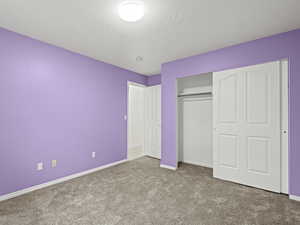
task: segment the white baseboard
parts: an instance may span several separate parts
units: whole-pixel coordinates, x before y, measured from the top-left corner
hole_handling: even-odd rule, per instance
[[[209,168],[213,168],[213,166],[211,164],[202,162],[200,163],[191,162],[187,161],[181,161],[184,163],[197,166]]]
[[[289,194],[289,198],[296,201],[300,201],[300,196],[290,195]]]
[[[173,170],[177,170],[177,168],[175,167],[170,166],[166,165],[160,164],[160,167],[163,168]]]
[[[24,189],[11,193],[4,195],[0,196],[0,202],[6,200],[17,197],[18,196],[26,194],[33,191],[37,190],[53,185],[60,183],[76,178],[92,173],[96,172],[100,170],[120,164],[125,162],[128,160],[124,159],[126,160],[122,160],[108,164],[92,169],[78,173],[74,174],[64,177],[45,183],[37,185]]]

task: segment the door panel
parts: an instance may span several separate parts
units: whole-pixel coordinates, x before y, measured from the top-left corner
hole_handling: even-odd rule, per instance
[[[248,161],[247,159],[248,168],[248,172],[252,172],[256,173],[267,174],[269,173],[270,155],[270,141],[268,138],[254,137],[248,137],[247,140],[247,155]]]
[[[221,166],[224,167],[229,167],[235,169],[239,168],[238,167],[238,136],[233,135],[221,134],[219,136],[219,148],[223,148],[227,150],[225,151],[220,151],[219,160]]]
[[[247,67],[214,73],[214,81],[213,85],[214,93],[214,126],[214,153],[217,157],[214,166],[214,176],[223,179],[228,180],[277,192],[280,192],[280,85],[280,62],[273,62],[264,64]],[[234,163],[236,158],[236,168]]]
[[[128,145],[127,158],[131,160],[140,157],[144,155],[144,129],[145,131],[144,122],[145,118],[144,117],[144,87],[133,84],[129,84],[128,89]]]
[[[250,123],[267,123],[268,121],[268,100],[270,96],[267,95],[269,95],[268,91],[269,89],[268,85],[269,83],[267,74],[260,71],[255,72],[254,70],[254,72],[250,72],[246,73],[246,118],[249,124]]]
[[[231,181],[238,182],[240,179],[240,149],[241,140],[240,129],[239,130],[240,124],[241,110],[239,109],[241,98],[240,100],[239,91],[241,79],[238,73],[233,72],[231,73],[218,73],[218,75],[214,74],[213,79],[213,87],[214,91],[213,104],[213,125],[214,129],[213,136],[214,164],[214,168],[213,172],[215,177],[220,178],[225,178]],[[221,148],[224,151],[220,151]]]
[[[158,86],[154,86],[146,88],[145,100],[146,104],[145,111],[145,149],[146,155],[156,158],[160,159],[161,157],[161,85],[156,85]]]
[[[252,154],[246,154],[247,160],[252,166],[243,174],[244,184],[258,187],[277,192],[280,192],[281,173],[280,168],[281,167],[280,158],[281,153],[280,146],[280,62],[273,62],[265,64],[253,66],[245,69],[246,73],[245,83],[246,89],[246,108],[247,116],[243,123],[244,134],[247,139],[246,147],[252,147],[246,151]]]
[[[237,120],[237,104],[238,106],[237,99],[237,75],[229,75],[228,77],[224,77],[219,83],[219,91],[218,89],[220,101],[218,101],[219,107],[224,110],[218,112],[218,117],[220,122],[236,122]]]

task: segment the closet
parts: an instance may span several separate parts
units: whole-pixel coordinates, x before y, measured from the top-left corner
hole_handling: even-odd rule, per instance
[[[213,153],[212,148],[212,136],[213,132],[212,125],[212,73],[197,75],[178,79],[177,86],[178,94],[177,98],[178,102],[178,146],[179,152],[178,157],[180,162],[183,162],[212,168],[213,165],[212,160]]]
[[[181,78],[177,80],[177,108],[178,122],[177,126],[178,144],[178,161],[213,168],[213,177],[275,192],[288,193],[288,60],[281,60],[272,62],[227,70]]]

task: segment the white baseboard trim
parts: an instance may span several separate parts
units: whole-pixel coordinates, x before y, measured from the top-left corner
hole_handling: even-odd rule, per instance
[[[208,163],[202,163],[204,162],[198,163],[186,161],[182,161],[182,163],[184,163],[196,166],[204,167],[209,168],[213,168],[213,165],[212,165]]]
[[[167,169],[174,170],[174,171],[178,169],[175,167],[170,166],[162,164],[160,164],[160,167],[163,168]]]
[[[296,201],[300,201],[300,196],[290,195],[289,194],[289,198]]]
[[[6,200],[20,196],[28,193],[37,190],[50,186],[60,183],[76,178],[92,173],[117,165],[123,163],[127,161],[126,159],[118,161],[108,164],[92,169],[78,173],[74,174],[64,177],[45,183],[37,185],[24,189],[11,193],[4,195],[0,196],[0,202]]]

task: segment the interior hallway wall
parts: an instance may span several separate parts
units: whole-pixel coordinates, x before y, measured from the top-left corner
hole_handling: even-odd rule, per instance
[[[121,160],[126,159],[127,153],[127,121],[123,118],[127,113],[127,80],[143,84],[147,83],[147,77],[53,46],[0,28],[0,180],[0,195],[12,192],[59,178]],[[36,166],[38,162],[43,162],[45,168],[41,171],[37,171]],[[50,168],[52,158],[57,160],[57,168]],[[92,158],[92,152],[96,152],[96,158]]]

